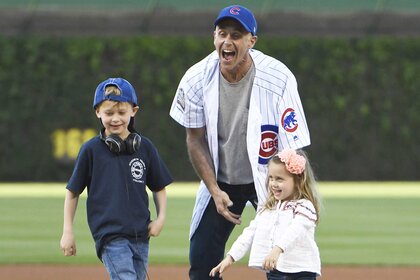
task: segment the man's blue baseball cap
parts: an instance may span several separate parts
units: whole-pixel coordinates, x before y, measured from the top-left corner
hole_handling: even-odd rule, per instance
[[[218,16],[215,21],[214,26],[216,26],[224,19],[231,18],[236,20],[239,21],[244,28],[253,35],[255,36],[257,32],[257,23],[255,18],[252,12],[246,8],[242,6],[237,5],[233,5],[225,8],[221,10]]]
[[[137,96],[134,87],[126,80],[122,78],[108,78],[108,79],[100,83],[96,89],[94,99],[93,106],[94,110],[99,104],[105,100],[110,100],[120,102],[127,102],[131,103],[135,106],[138,106]],[[105,88],[110,85],[114,85],[121,91],[121,95],[110,94],[105,97]]]

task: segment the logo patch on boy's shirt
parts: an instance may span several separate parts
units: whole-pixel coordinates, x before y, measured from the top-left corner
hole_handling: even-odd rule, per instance
[[[144,183],[144,180],[141,180],[145,172],[145,170],[146,168],[144,163],[141,159],[135,158],[131,160],[129,164],[132,177],[133,177],[133,181],[140,183]]]
[[[259,156],[258,163],[261,164],[267,164],[270,158],[277,152],[278,148],[278,126],[272,125],[262,125],[261,128],[261,138]]]
[[[296,119],[296,114],[294,109],[292,108],[287,108],[283,113],[281,117],[281,124],[284,130],[291,133],[292,132],[296,131],[298,127],[298,122]]]

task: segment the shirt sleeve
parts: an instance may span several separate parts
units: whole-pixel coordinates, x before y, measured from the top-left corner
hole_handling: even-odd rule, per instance
[[[91,176],[90,160],[86,143],[81,148],[77,157],[73,171],[71,176],[66,187],[69,190],[73,192],[78,194],[82,193],[89,184]]]
[[[148,172],[146,182],[146,184],[151,191],[155,192],[161,190],[174,181],[166,165],[160,156],[155,146],[150,143],[150,163],[148,168]]]
[[[249,250],[252,244],[257,226],[258,222],[258,214],[255,219],[251,221],[249,226],[244,229],[242,233],[233,244],[231,248],[226,255],[230,255],[235,261],[239,261]]]
[[[274,245],[275,245],[286,251],[294,245],[296,241],[308,231],[316,226],[317,215],[315,209],[313,205],[310,201],[305,199],[306,200],[302,200],[302,203],[298,203],[296,208],[294,211],[294,217],[291,223],[280,237],[278,238],[275,237]]]
[[[291,72],[288,77],[282,97],[277,107],[279,111],[280,120],[279,125],[279,150],[286,148],[298,149],[310,145],[310,135],[302,104],[298,91],[297,82],[293,74]]]
[[[201,77],[201,73],[196,68],[198,67],[193,67],[187,71],[187,72],[181,80],[174,98],[170,111],[170,116],[181,125],[187,128],[200,128],[205,126],[204,108],[203,101],[203,89]]]

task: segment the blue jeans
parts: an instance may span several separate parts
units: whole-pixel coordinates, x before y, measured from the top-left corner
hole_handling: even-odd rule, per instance
[[[119,238],[112,240],[105,245],[102,252],[102,260],[112,280],[145,280],[147,275],[149,245],[149,243],[132,241],[124,238]]]
[[[310,272],[287,273],[286,273],[276,270],[274,270],[267,273],[267,280],[315,280],[316,278],[316,273]]]
[[[189,274],[190,280],[202,280],[221,279],[218,277],[210,277],[209,274],[211,269],[217,265],[224,258],[225,246],[228,239],[235,225],[225,219],[222,215],[218,214],[215,205],[214,200],[210,199],[209,203],[205,211],[198,227],[190,241],[190,253],[189,257],[190,263],[190,267]],[[228,194],[234,205],[228,209],[234,213],[241,215],[245,206],[249,200],[256,209],[257,197],[254,184],[242,185],[228,185],[219,182],[219,187]]]

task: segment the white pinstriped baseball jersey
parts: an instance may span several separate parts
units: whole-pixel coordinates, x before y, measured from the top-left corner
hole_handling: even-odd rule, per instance
[[[256,50],[250,50],[250,54],[253,60],[256,70],[250,101],[247,132],[247,148],[256,190],[258,197],[259,205],[263,205],[267,196],[265,185],[267,169],[266,165],[269,159],[279,150],[286,148],[298,149],[310,145],[310,136],[301,101],[298,93],[296,80],[292,72],[281,62]],[[218,169],[218,140],[217,126],[219,95],[219,57],[215,51],[186,71],[180,82],[170,110],[170,116],[181,125],[187,128],[197,128],[206,127],[207,139],[214,166]],[[197,227],[211,195],[202,181],[201,181],[194,208],[190,234],[190,238]]]

